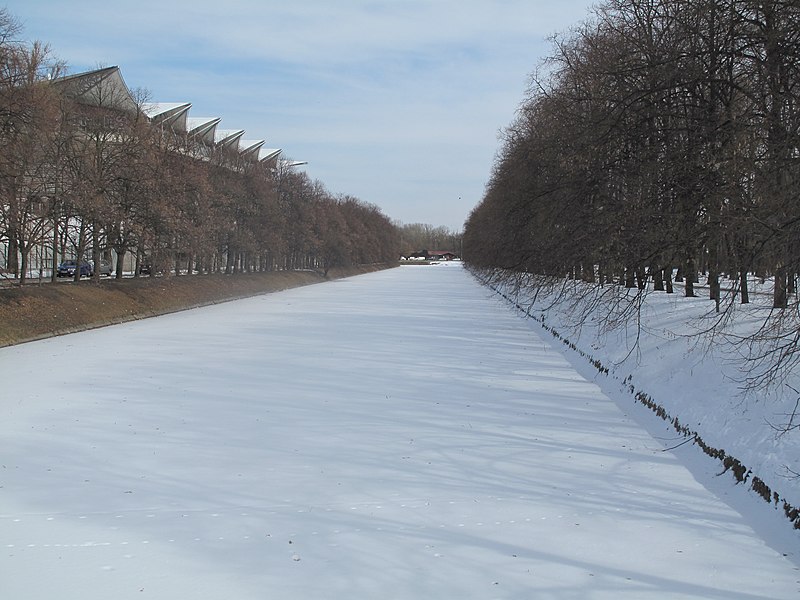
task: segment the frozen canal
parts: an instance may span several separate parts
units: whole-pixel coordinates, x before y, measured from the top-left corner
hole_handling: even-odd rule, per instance
[[[580,377],[550,341],[487,293],[457,263],[433,267],[411,266],[0,350],[0,597],[11,600],[236,599],[389,598],[406,599],[717,599],[798,598],[800,574],[795,565],[755,534],[743,517],[699,484],[679,460],[590,382]]]

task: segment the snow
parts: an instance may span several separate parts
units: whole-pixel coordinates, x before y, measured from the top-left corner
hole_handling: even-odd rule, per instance
[[[796,534],[764,515],[764,503],[713,472],[719,468],[689,445],[666,451],[675,441],[662,422],[586,370],[534,321],[522,319],[454,262],[432,266],[410,266],[0,350],[0,589],[4,598],[59,599],[377,598],[712,599],[795,598],[800,590]]]
[[[600,317],[603,311],[592,313],[586,308],[594,295],[588,294],[582,299],[553,304],[553,296],[542,295],[534,300],[530,290],[512,290],[507,286],[502,290],[528,313],[577,347],[585,356],[580,358],[572,352],[572,362],[581,373],[597,382],[609,394],[624,401],[622,389],[631,387],[644,392],[692,431],[697,432],[706,444],[725,451],[750,469],[784,500],[800,508],[800,430],[791,415],[797,412],[800,371],[794,367],[788,370],[785,378],[754,390],[747,390],[746,379],[759,367],[744,360],[748,349],[738,342],[757,331],[771,312],[771,283],[752,280],[750,284],[752,304],[737,306],[734,299],[730,308],[733,318],[713,335],[706,333],[719,319],[712,301],[707,299],[708,289],[700,286],[696,298],[684,298],[680,286],[674,295],[650,291],[643,300],[641,325],[634,318],[624,327],[607,330]],[[589,360],[597,360],[611,370],[611,377],[599,377],[596,368],[590,366]],[[792,421],[794,429],[780,433]],[[581,315],[581,325],[576,327],[576,315]],[[754,346],[757,353],[766,346]]]

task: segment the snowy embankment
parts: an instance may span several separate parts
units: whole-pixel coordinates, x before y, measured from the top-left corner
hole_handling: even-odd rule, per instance
[[[614,396],[637,398],[676,426],[677,432],[717,460],[720,468],[772,504],[782,517],[800,524],[796,508],[800,507],[800,430],[798,408],[800,373],[788,371],[781,380],[754,389],[746,383],[759,366],[746,359],[744,353],[757,351],[758,345],[748,349],[739,341],[754,333],[770,313],[770,286],[751,280],[752,305],[729,306],[732,318],[721,325],[712,301],[702,297],[686,298],[680,285],[674,294],[650,291],[644,298],[640,311],[634,311],[626,322],[608,327],[608,313],[614,293],[601,292],[607,299],[598,305],[596,291],[588,292],[585,285],[575,281],[550,293],[538,293],[517,276],[513,283],[489,284],[522,312],[540,324],[569,350],[581,356],[574,361],[580,370]],[[633,301],[636,291],[618,305]],[[707,288],[700,288],[697,295],[708,294]]]
[[[665,452],[664,424],[636,403],[611,397],[577,371],[561,353],[564,348],[532,321],[524,320],[456,264],[395,269],[8,348],[0,349],[0,588],[3,598],[34,600],[177,599],[358,598],[717,599],[796,598],[800,590],[796,533],[757,518],[759,507],[743,504],[732,482],[691,461],[698,453],[686,446]]]

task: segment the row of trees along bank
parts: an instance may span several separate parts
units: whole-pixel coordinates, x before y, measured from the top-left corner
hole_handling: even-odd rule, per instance
[[[7,10],[0,10],[0,248],[7,247],[5,269],[24,283],[32,253],[45,254],[54,276],[56,263],[66,258],[116,259],[116,276],[121,278],[125,256],[136,255],[138,264],[145,256],[152,269],[168,272],[229,272],[308,268],[327,270],[332,266],[396,261],[399,254],[399,231],[377,207],[349,196],[333,195],[320,183],[278,161],[247,160],[240,152],[212,146],[165,126],[154,126],[145,114],[146,94],[108,86],[93,94],[93,103],[80,102],[80,80],[64,76],[65,68],[43,43],[19,43],[20,26]]]
[[[460,257],[462,244],[462,232],[454,231],[444,226],[435,227],[428,224],[418,223],[411,223],[400,226],[400,248],[402,256],[409,256],[414,253],[426,250],[433,251],[448,251]]]
[[[711,299],[722,312],[737,302],[750,302],[747,274],[774,279],[773,318],[793,320],[774,334],[794,351],[798,345],[796,279],[800,263],[800,4],[797,0],[603,0],[588,20],[553,40],[551,56],[539,66],[515,121],[507,129],[483,200],[469,216],[464,233],[464,257],[473,267],[530,273],[545,279],[575,279],[594,286],[612,283],[631,290],[672,290],[674,272],[687,296],[694,296],[700,272],[705,275]]]

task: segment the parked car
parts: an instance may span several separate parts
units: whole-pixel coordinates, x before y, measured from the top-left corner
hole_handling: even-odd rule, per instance
[[[81,262],[79,268],[77,260],[68,260],[63,262],[58,266],[57,273],[57,277],[73,277],[77,269],[80,268],[80,277],[84,276],[91,277],[93,271],[92,266],[89,262]]]
[[[152,266],[151,262],[149,258],[145,257],[140,261],[139,266],[139,273],[141,274],[152,275]]]
[[[97,270],[101,276],[105,275],[110,277],[113,272],[112,264],[108,261],[104,260],[100,260],[99,267]]]

